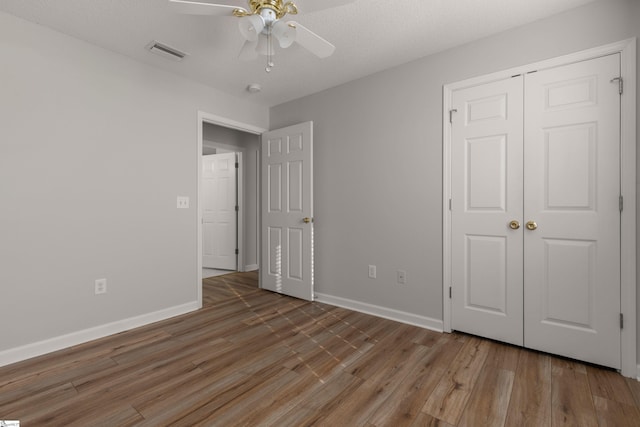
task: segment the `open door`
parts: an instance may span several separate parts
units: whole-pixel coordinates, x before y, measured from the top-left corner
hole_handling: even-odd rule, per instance
[[[261,215],[262,213],[260,282],[261,288],[311,301],[314,297],[313,290],[313,142],[312,138],[313,122],[306,122],[285,128],[267,132],[262,135],[261,187]]]

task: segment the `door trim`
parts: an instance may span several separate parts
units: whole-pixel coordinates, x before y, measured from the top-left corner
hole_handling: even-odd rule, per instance
[[[197,215],[197,226],[196,230],[197,238],[196,256],[197,280],[196,286],[197,294],[197,304],[198,308],[202,308],[202,241],[202,197],[201,178],[202,162],[203,140],[203,124],[207,123],[241,131],[255,135],[259,135],[268,130],[259,127],[201,111],[197,112],[197,145],[196,149],[197,161],[196,175],[197,191],[196,209]],[[244,262],[244,247],[239,247],[238,264],[238,269],[244,268],[240,261]],[[257,245],[260,245],[260,237],[258,232],[258,238]],[[257,192],[261,191],[258,186]],[[258,211],[258,218],[260,214]]]
[[[512,76],[587,60],[620,52],[621,58],[621,76],[624,82],[624,93],[621,99],[621,154],[620,173],[621,193],[624,198],[624,208],[621,214],[621,246],[621,311],[624,317],[624,327],[621,331],[621,375],[634,378],[638,375],[637,354],[636,255],[636,38],[626,40],[567,55],[449,84],[443,85],[443,192],[442,206],[443,210],[443,281],[442,285],[443,307],[443,328],[445,332],[451,332],[451,302],[448,295],[451,284],[451,212],[449,208],[449,202],[451,195],[451,130],[449,119],[453,91],[508,78]]]

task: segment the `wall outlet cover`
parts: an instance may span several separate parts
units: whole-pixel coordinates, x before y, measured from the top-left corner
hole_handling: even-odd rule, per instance
[[[188,209],[189,207],[189,197],[183,196],[178,196],[177,199],[177,208],[182,209]]]

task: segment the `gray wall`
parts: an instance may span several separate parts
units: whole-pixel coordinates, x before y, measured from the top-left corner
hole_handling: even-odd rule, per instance
[[[205,123],[203,127],[203,154],[207,154],[207,148],[222,144],[227,148],[235,147],[237,151],[243,151],[244,185],[244,195],[243,199],[244,209],[244,250],[245,254],[244,267],[258,265],[258,230],[257,226],[258,212],[258,189],[257,180],[260,145],[260,136],[216,125]]]
[[[198,170],[198,110],[261,127],[268,128],[268,110],[25,21],[0,12],[0,309],[3,318],[0,328],[0,352],[25,345],[192,302],[197,300],[197,221],[196,206]],[[108,278],[108,294],[94,296],[94,279]],[[191,209],[176,210],[176,196],[190,196]]]
[[[316,292],[349,299],[442,320],[442,88],[445,84],[594,47],[640,35],[640,2],[633,0],[602,1],[453,49],[313,95],[271,108],[271,129],[309,120],[314,120],[314,176],[315,194]],[[407,269],[407,285],[396,285],[395,270]],[[378,280],[367,279],[367,264],[378,264]]]

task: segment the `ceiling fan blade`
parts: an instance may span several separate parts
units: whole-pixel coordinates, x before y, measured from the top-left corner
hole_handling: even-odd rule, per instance
[[[329,42],[297,22],[291,21],[286,24],[293,25],[296,29],[296,35],[295,42],[296,42],[309,51],[320,58],[325,58],[332,55],[335,50],[335,46]]]
[[[345,5],[353,2],[356,0],[296,0],[295,4],[296,3],[301,13],[305,13],[318,11],[331,8]]]
[[[244,8],[237,6],[222,4],[217,4],[194,1],[182,0],[169,0],[169,5],[177,12],[185,14],[202,15],[209,15],[232,16],[233,11],[237,9],[246,12]]]
[[[256,49],[258,44],[257,38],[255,41],[245,41],[245,42],[238,56],[240,60],[247,61],[256,59],[258,57],[258,53]]]

